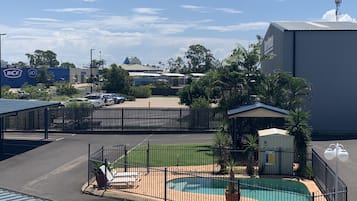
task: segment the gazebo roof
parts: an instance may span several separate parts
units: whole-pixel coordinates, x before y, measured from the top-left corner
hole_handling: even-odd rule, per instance
[[[9,99],[0,99],[0,117],[4,117],[10,115],[14,113],[27,111],[34,110],[47,107],[56,106],[60,104],[59,102],[38,101],[36,100],[27,100]]]
[[[288,113],[288,111],[280,108],[275,107],[258,102],[257,103],[250,105],[245,105],[234,109],[228,110],[227,114],[229,119],[243,117],[264,117],[279,118],[283,118],[287,117]]]

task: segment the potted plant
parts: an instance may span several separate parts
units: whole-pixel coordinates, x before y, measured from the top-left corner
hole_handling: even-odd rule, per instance
[[[235,178],[233,170],[234,165],[234,161],[230,161],[228,164],[228,165],[230,168],[228,184],[226,191],[225,190],[226,201],[239,201],[240,199],[240,192],[237,188],[235,184],[236,184],[235,179]]]

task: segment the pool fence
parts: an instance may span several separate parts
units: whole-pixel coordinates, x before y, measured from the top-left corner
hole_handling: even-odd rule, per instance
[[[220,168],[214,155],[215,150],[210,147],[203,146],[196,148],[183,148],[172,146],[173,151],[148,144],[143,146],[134,148],[127,145],[104,146],[92,144],[88,146],[88,185],[96,185],[95,175],[93,169],[98,165],[105,165],[122,172],[138,172],[140,180],[131,187],[112,184],[103,186],[104,190],[115,192],[119,195],[123,193],[128,193],[140,200],[173,200],[177,201],[204,200],[225,200],[224,192],[229,183],[241,191],[241,200],[261,200],[281,201],[285,200],[300,201],[333,201],[335,196],[334,188],[331,187],[334,176],[334,172],[330,169],[326,163],[321,166],[322,161],[317,160],[316,152],[313,151],[312,162],[313,178],[320,189],[318,192],[311,192],[298,185],[298,178],[288,175],[263,176],[259,174],[259,169],[255,169],[254,175],[250,176],[246,174],[246,165],[238,160],[233,170],[236,176],[234,181],[229,180],[229,174],[220,174],[219,170]],[[268,181],[262,184],[258,179],[247,180],[238,178],[256,178],[258,174],[260,178],[268,179],[284,177],[293,182],[291,186],[284,183],[280,183],[281,179]],[[338,193],[338,201],[347,201],[347,187],[341,179]],[[159,157],[158,152],[169,154],[165,156],[165,165],[161,166],[157,166],[163,158]],[[195,158],[196,165],[186,166],[185,164],[191,157]],[[241,150],[232,150],[231,155],[238,154],[245,155]],[[195,156],[189,155],[196,152]],[[322,171],[323,166],[327,171]],[[323,176],[326,180],[322,180]]]

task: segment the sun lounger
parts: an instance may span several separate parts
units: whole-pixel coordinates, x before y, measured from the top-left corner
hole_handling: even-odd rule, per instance
[[[125,184],[128,188],[130,185],[133,186],[133,184],[140,181],[140,179],[139,178],[131,177],[114,177],[110,171],[103,165],[99,167],[101,168],[100,169],[106,177],[108,182],[108,185],[124,184]]]
[[[137,172],[119,172],[114,169],[110,170],[103,165],[100,167],[103,172],[105,172],[106,171],[111,173],[113,177],[133,177],[141,175]]]

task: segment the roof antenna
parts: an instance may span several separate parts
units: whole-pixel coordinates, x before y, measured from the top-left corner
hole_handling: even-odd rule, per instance
[[[339,9],[340,5],[342,2],[342,0],[335,0],[336,8],[335,14],[336,16],[336,22],[340,21],[339,20]]]

